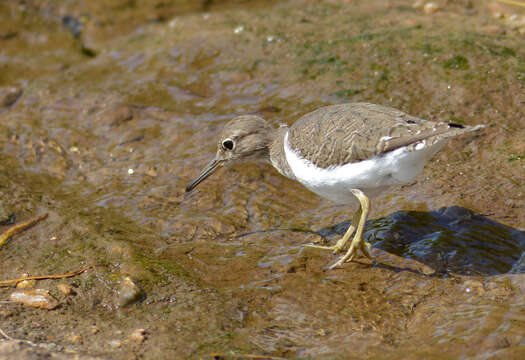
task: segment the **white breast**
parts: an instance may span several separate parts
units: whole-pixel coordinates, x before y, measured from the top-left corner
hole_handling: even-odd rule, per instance
[[[339,166],[335,166],[324,169],[318,167],[290,147],[287,131],[284,141],[284,149],[287,162],[298,181],[317,194],[323,197],[338,203],[347,203],[357,201],[350,190],[354,188],[360,189],[369,196],[374,196],[391,186],[404,184],[410,181],[420,173],[426,162],[444,145],[444,141],[439,142],[430,147],[426,146],[424,140],[415,146],[415,150],[408,151],[406,147],[399,148],[390,152],[359,162]]]

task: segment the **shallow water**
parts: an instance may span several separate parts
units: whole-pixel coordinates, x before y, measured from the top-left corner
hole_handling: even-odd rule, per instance
[[[60,345],[54,352],[77,351],[79,356],[165,358],[202,358],[214,353],[246,353],[286,357],[337,358],[432,358],[523,357],[524,335],[525,205],[523,160],[525,55],[518,32],[507,27],[505,35],[486,33],[487,22],[496,22],[486,5],[449,4],[432,16],[413,9],[410,2],[353,4],[345,2],[217,2],[166,4],[49,3],[29,4],[14,1],[0,4],[0,120],[0,222],[16,214],[18,223],[47,211],[49,218],[7,242],[0,250],[2,280],[23,274],[64,273],[95,262],[105,265],[63,282],[74,285],[77,296],[67,298],[56,290],[57,281],[43,280],[37,286],[50,290],[62,304],[58,311],[44,312],[14,304],[0,303],[0,327],[13,337]],[[375,262],[363,259],[332,271],[326,269],[340,255],[301,246],[310,242],[334,242],[346,231],[353,209],[320,199],[265,164],[239,164],[221,170],[189,195],[183,189],[215,153],[218,133],[225,122],[237,114],[256,113],[274,123],[292,123],[301,115],[320,106],[348,101],[367,101],[393,106],[427,119],[487,124],[487,131],[479,136],[455,140],[438,154],[414,183],[398,188],[373,203],[365,237],[371,244]],[[125,307],[119,305],[119,286],[128,275],[146,292],[145,300]],[[149,335],[143,343],[128,341],[129,332],[144,327]],[[10,289],[0,288],[1,300],[9,298]]]

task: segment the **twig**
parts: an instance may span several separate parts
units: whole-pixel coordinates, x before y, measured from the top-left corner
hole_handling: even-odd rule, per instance
[[[0,334],[4,337],[9,340],[13,340],[13,338],[8,335],[0,328]]]
[[[496,0],[499,2],[512,5],[518,6],[525,7],[525,3],[523,2],[512,0]]]
[[[0,247],[12,236],[15,234],[20,232],[32,226],[38,222],[48,217],[48,213],[46,213],[42,215],[30,220],[20,224],[12,226],[13,227],[8,228],[5,232],[0,235]]]
[[[38,345],[28,340],[14,338],[8,335],[0,328],[0,335],[1,335],[8,340],[12,340],[17,341],[24,342],[32,346],[36,346]]]
[[[14,279],[0,281],[0,286],[12,285],[25,280],[34,280],[51,279],[55,279],[66,278],[76,276],[94,267],[98,266],[102,266],[104,264],[96,264],[92,265],[86,266],[76,271],[70,272],[64,274],[50,275],[36,276],[32,276]]]

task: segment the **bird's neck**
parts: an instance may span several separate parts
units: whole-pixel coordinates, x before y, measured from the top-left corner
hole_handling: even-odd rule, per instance
[[[292,171],[287,162],[284,149],[284,141],[285,135],[289,128],[286,126],[281,126],[275,130],[274,128],[273,140],[270,145],[269,150],[270,161],[273,166],[283,175],[291,179],[296,179]]]

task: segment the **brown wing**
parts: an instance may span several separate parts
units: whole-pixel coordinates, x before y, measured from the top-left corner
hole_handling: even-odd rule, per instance
[[[390,107],[366,103],[352,103],[324,107],[305,115],[296,121],[289,130],[288,140],[291,146],[303,156],[319,167],[325,168],[332,166],[361,161],[398,148],[414,144],[425,139],[427,147],[445,138],[456,136],[462,132],[474,130],[480,127],[465,127],[458,125],[432,122],[412,116]]]

